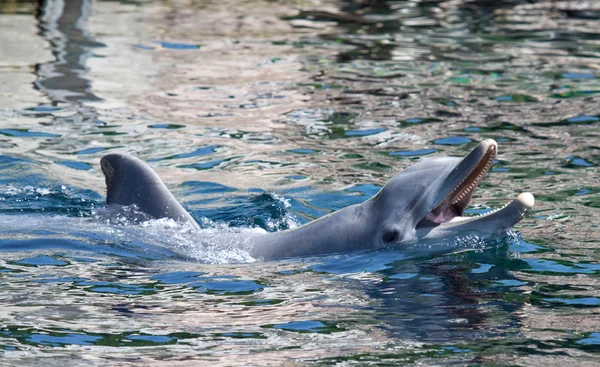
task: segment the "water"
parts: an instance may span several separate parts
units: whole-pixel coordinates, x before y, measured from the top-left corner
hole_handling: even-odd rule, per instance
[[[154,364],[279,365],[286,363],[329,365],[592,365],[600,350],[600,295],[598,150],[600,43],[600,8],[595,1],[372,1],[370,7],[358,2],[114,1],[48,1],[36,3],[0,0],[0,148],[0,304],[0,362],[5,365],[107,365]],[[290,228],[371,196],[394,174],[428,155],[463,155],[485,137],[498,140],[500,156],[475,194],[469,215],[499,207],[525,190],[536,194],[536,207],[514,232],[486,243],[465,238],[463,245],[474,251],[423,258],[409,258],[393,249],[259,263],[234,244],[250,232]],[[203,227],[200,234],[165,220],[136,225],[115,225],[102,216],[104,183],[98,159],[109,152],[130,152],[149,162]]]

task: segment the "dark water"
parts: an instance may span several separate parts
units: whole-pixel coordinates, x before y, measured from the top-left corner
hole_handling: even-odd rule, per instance
[[[600,105],[600,6],[594,1],[386,1],[352,2],[120,1],[41,1],[36,3],[0,0],[0,254],[0,365],[205,365],[414,365],[595,365],[600,349],[600,186],[598,182]],[[414,259],[395,249],[258,263],[234,244],[256,230],[284,230],[372,196],[394,174],[428,155],[464,155],[485,137],[498,140],[500,156],[476,193],[468,214],[478,214],[503,205],[524,190],[535,193],[536,207],[514,232],[485,243],[472,241],[470,252]],[[109,152],[130,152],[149,162],[204,228],[198,233],[166,221],[120,226],[102,220],[104,184],[98,158]]]

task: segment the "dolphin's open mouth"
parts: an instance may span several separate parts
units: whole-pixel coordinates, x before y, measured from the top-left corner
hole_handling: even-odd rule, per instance
[[[434,227],[442,224],[459,222],[491,215],[501,210],[511,211],[521,216],[529,209],[533,206],[533,195],[526,193],[522,194],[515,200],[508,205],[501,209],[484,214],[478,217],[463,217],[464,212],[470,201],[477,186],[485,176],[491,167],[496,157],[497,151],[497,144],[493,139],[489,139],[483,142],[468,155],[463,161],[466,174],[457,180],[459,182],[439,204],[418,223],[417,228]]]

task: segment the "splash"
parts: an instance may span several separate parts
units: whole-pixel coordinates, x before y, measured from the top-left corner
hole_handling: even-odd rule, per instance
[[[57,193],[57,191],[49,188],[43,187],[26,186],[22,188],[15,187],[9,184],[4,187],[0,192],[3,196],[19,196],[17,195],[26,196],[46,196]],[[63,186],[62,187],[63,189],[67,189]]]
[[[85,218],[76,218],[57,215],[26,215],[16,214],[12,215],[0,214],[0,249],[13,251],[46,250],[56,248],[79,251],[88,251],[131,258],[139,258],[155,260],[164,260],[172,258],[203,263],[221,264],[251,262],[255,261],[244,247],[244,241],[249,235],[264,232],[264,230],[249,228],[232,228],[224,224],[214,223],[200,230],[194,229],[191,225],[178,223],[170,219],[148,220],[136,222],[141,217],[126,217],[123,213],[135,213],[134,208],[121,208],[121,214],[109,219],[107,211],[101,210],[94,212],[94,216]]]
[[[289,199],[284,198],[274,193],[270,193],[271,197],[282,204],[284,213],[283,217],[279,218],[273,218],[267,219],[265,223],[269,231],[274,231],[280,228],[285,228],[292,229],[298,227],[299,223],[296,218],[292,215],[290,210],[291,206]]]
[[[414,241],[397,246],[406,256],[413,258],[432,257],[430,256],[439,255],[469,251],[475,251],[480,252],[492,248],[501,248],[504,244],[513,242],[515,239],[515,235],[513,231],[506,231],[508,232],[498,234],[497,236],[491,237],[476,232],[445,239],[435,239]]]

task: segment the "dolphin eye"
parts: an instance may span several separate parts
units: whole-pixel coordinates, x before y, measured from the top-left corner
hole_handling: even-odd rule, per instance
[[[393,231],[388,231],[383,234],[382,240],[387,243],[395,242],[398,239],[399,235],[398,231],[396,230],[391,230]]]

